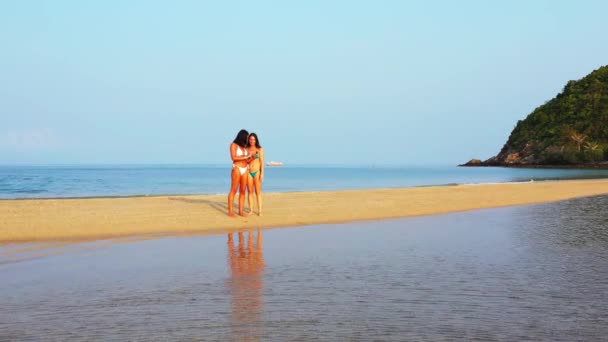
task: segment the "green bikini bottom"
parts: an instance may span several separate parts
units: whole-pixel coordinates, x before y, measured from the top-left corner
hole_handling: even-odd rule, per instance
[[[251,178],[255,178],[256,174],[257,176],[258,171],[254,171],[256,172],[250,172],[250,175],[253,177]]]

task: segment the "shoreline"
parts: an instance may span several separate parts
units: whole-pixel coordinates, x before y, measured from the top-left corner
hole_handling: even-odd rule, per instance
[[[0,201],[0,243],[55,241],[79,241],[153,234],[167,235],[234,231],[238,229],[284,227],[440,214],[480,209],[544,203],[583,197],[608,194],[608,180],[563,180],[558,181],[513,182],[507,183],[430,186],[402,188],[333,191],[282,192],[264,194],[264,217],[255,215],[233,218],[227,217],[226,195],[186,195],[76,198],[4,199]]]
[[[584,176],[578,175],[570,177],[562,177],[522,180],[470,183],[448,183],[430,184],[414,185],[402,187],[364,188],[360,188],[342,189],[338,190],[334,189],[305,190],[297,191],[286,191],[264,192],[264,194],[281,194],[304,193],[329,192],[355,191],[378,190],[398,190],[435,187],[470,186],[475,186],[505,184],[522,184],[546,182],[590,181],[599,180],[608,180],[608,176],[600,175],[596,175]],[[76,200],[99,199],[143,198],[189,196],[227,196],[227,193],[160,193],[158,194],[141,194],[119,195],[98,195],[76,196],[24,197],[8,198],[4,197],[0,197],[0,203],[4,201],[21,201],[38,200],[42,201],[49,200]],[[503,167],[501,166],[479,166],[482,167]],[[520,167],[511,167],[515,169]]]
[[[532,169],[566,169],[570,170],[572,169],[579,170],[608,170],[608,163],[605,162],[588,164],[529,164],[525,165],[521,164],[494,164],[490,165],[483,162],[480,164],[476,164],[466,165],[468,163],[456,165],[459,167],[485,167],[492,168],[490,167],[505,168]]]

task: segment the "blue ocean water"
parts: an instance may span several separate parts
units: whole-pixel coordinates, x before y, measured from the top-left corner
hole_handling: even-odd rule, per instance
[[[84,197],[119,196],[138,196],[180,194],[226,194],[230,185],[230,174],[231,170],[229,166],[203,165],[116,165],[112,166],[0,166],[0,199],[31,198]],[[452,166],[414,167],[341,167],[285,166],[283,167],[267,167],[265,176],[264,191],[272,192],[315,191],[378,188],[389,188],[457,184],[473,184],[507,182],[520,182],[565,179],[608,178],[608,170],[537,169],[491,168],[468,168]]]

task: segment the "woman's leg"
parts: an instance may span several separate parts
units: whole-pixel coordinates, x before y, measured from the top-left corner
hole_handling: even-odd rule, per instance
[[[247,177],[248,175],[246,171],[246,173],[242,175],[238,175],[240,176],[240,185],[239,206],[239,215],[244,216],[245,216],[244,211],[244,206],[245,198],[247,187]]]
[[[234,213],[233,207],[234,203],[234,198],[236,194],[238,187],[240,183],[240,175],[237,168],[235,167],[234,166],[231,172],[231,187],[230,191],[228,195],[228,215],[232,217],[236,216]]]
[[[258,174],[254,180],[255,194],[256,192],[258,211],[258,216],[262,216],[262,184],[260,179],[260,175]]]
[[[248,196],[247,194],[249,209],[249,213],[253,213],[253,198],[254,186],[254,182],[253,177],[250,176],[248,172],[247,175],[247,188]]]

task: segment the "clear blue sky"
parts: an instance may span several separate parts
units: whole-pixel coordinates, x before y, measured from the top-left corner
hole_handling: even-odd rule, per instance
[[[608,1],[229,1],[61,1],[7,0],[0,2],[0,163],[229,163],[228,145],[241,127],[258,133],[269,158],[292,164],[455,164],[475,157],[488,158],[499,151],[517,121],[557,94],[569,79],[578,79],[607,62]]]

